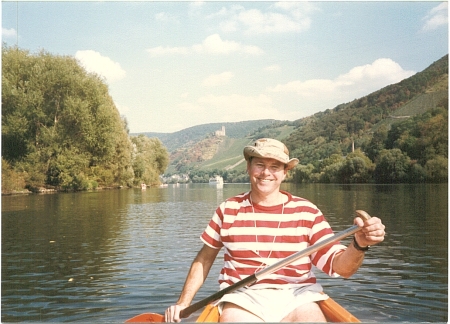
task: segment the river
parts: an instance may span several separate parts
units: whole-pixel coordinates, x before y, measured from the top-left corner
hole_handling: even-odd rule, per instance
[[[188,184],[164,188],[130,189],[2,197],[2,257],[1,322],[121,322],[135,315],[145,312],[163,313],[166,307],[177,300],[191,262],[203,243],[198,239],[218,204],[228,197],[248,190],[248,184],[225,184],[222,189],[206,184]],[[363,322],[448,322],[448,185],[363,185],[283,184],[282,188],[312,201],[320,208],[336,232],[351,227],[355,209],[361,209],[381,218],[386,226],[386,238],[384,242],[371,248],[358,272],[351,279],[329,278],[315,271],[326,292]],[[222,262],[217,259],[206,282],[197,295],[195,302],[217,291],[217,278]],[[186,320],[194,321],[198,312]]]

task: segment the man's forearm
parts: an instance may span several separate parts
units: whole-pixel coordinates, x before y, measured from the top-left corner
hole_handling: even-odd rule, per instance
[[[356,249],[352,242],[345,251],[335,256],[333,263],[333,270],[344,278],[348,278],[354,274],[359,268],[363,262],[365,253],[362,251]]]
[[[204,274],[204,267],[200,262],[194,261],[191,267],[185,282],[183,289],[177,302],[178,305],[189,306],[195,296],[195,295],[202,285],[206,277]]]
[[[179,305],[189,306],[198,291],[206,279],[219,250],[213,249],[205,245],[204,245],[197,255],[193,262],[191,266],[182,291],[178,300],[177,303]]]

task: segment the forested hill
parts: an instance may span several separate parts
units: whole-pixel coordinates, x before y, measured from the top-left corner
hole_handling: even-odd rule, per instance
[[[340,105],[333,109],[318,113],[310,117],[296,121],[296,128],[285,140],[292,154],[300,159],[301,164],[294,172],[294,181],[354,183],[374,182],[379,183],[432,182],[445,182],[448,178],[448,54],[423,71],[396,84],[391,85],[350,103]]]
[[[342,104],[332,109],[317,113],[310,117],[296,121],[296,128],[285,141],[293,154],[301,160],[303,164],[311,163],[328,157],[333,153],[346,154],[352,151],[353,141],[357,147],[367,149],[368,142],[372,137],[374,133],[382,124],[389,129],[392,124],[403,120],[407,120],[413,116],[427,112],[429,109],[448,104],[448,54],[432,64],[426,69],[398,83],[389,86],[346,104]]]
[[[170,153],[182,147],[189,147],[204,139],[206,135],[215,133],[215,131],[220,130],[224,126],[225,128],[226,136],[230,138],[242,138],[247,136],[252,132],[259,128],[279,122],[273,119],[265,119],[263,120],[257,120],[236,122],[212,123],[194,126],[172,133],[161,133],[149,132],[130,135],[136,135],[143,134],[150,138],[155,137],[159,139],[167,148]]]

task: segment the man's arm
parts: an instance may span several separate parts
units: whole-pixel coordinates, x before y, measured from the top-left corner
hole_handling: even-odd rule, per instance
[[[364,221],[359,217],[355,219],[355,224],[363,228],[355,234],[355,239],[359,247],[363,248],[377,244],[384,240],[385,233],[384,231],[385,227],[377,217],[373,217],[366,221]],[[345,251],[335,256],[333,263],[333,270],[344,278],[348,278],[356,272],[362,264],[365,252],[356,248],[353,241],[352,242]]]
[[[165,313],[165,322],[180,322],[179,314],[181,310],[189,306],[195,295],[206,279],[213,263],[220,249],[214,249],[204,244],[194,260],[191,266],[182,291],[176,305],[170,306]]]

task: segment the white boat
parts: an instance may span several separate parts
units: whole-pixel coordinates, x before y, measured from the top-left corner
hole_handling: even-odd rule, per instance
[[[223,178],[220,176],[216,175],[216,176],[209,179],[209,184],[214,185],[223,185]]]

